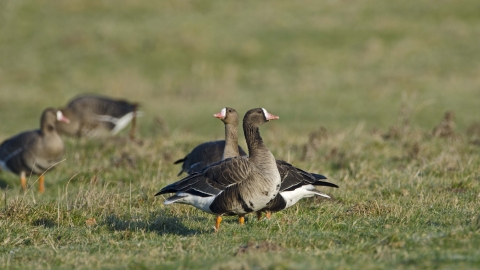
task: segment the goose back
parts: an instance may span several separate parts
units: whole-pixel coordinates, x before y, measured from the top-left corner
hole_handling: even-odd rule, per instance
[[[123,100],[117,100],[102,96],[96,95],[83,95],[77,97],[70,101],[66,108],[62,109],[62,113],[72,121],[68,124],[64,123],[59,123],[58,128],[59,132],[63,134],[78,136],[88,136],[92,137],[101,136],[108,134],[116,134],[128,124],[135,116],[138,104]]]
[[[181,175],[184,171],[188,174],[192,174],[200,171],[206,166],[216,162],[222,160],[225,147],[225,140],[217,140],[219,141],[214,141],[203,143],[197,146],[186,156],[182,159],[175,161],[174,164],[182,163],[182,168],[178,174]],[[245,156],[247,155],[243,149],[238,145],[238,150],[241,156]]]

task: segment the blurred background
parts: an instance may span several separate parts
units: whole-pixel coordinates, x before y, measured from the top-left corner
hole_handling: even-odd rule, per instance
[[[252,107],[264,107],[281,118],[273,127],[292,134],[304,134],[322,126],[332,131],[364,124],[367,129],[386,129],[406,114],[414,125],[430,130],[440,122],[446,110],[454,111],[457,130],[463,131],[480,118],[480,1],[466,0],[451,0],[381,1],[377,0],[337,1],[213,1],[177,0],[161,1],[139,0],[71,0],[67,1],[23,0],[2,0],[0,7],[0,141],[21,131],[38,128],[40,114],[45,107],[60,107],[80,93],[96,93],[140,102],[144,115],[139,121],[141,137],[189,133],[214,139],[223,137],[223,130],[212,114],[227,106],[236,108],[241,115]]]

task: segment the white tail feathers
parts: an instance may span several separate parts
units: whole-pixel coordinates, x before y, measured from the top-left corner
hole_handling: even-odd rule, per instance
[[[126,114],[120,118],[116,118],[109,115],[98,115],[96,118],[100,121],[113,123],[115,126],[111,131],[112,136],[113,135],[117,135],[116,134],[123,129],[130,123],[134,116],[143,116],[143,112],[139,111],[135,111],[137,112],[130,112]]]
[[[186,197],[187,196],[183,196],[176,195],[172,196],[168,198],[164,201],[164,204],[167,205],[177,202],[177,201],[182,199]]]

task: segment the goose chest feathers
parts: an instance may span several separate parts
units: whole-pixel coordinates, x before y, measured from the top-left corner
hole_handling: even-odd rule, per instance
[[[213,164],[205,168],[201,172],[192,174],[177,182],[169,185],[160,190],[156,195],[167,193],[177,193],[165,201],[165,204],[175,203],[183,203],[192,205],[208,213],[219,215],[242,215],[263,209],[266,205],[274,199],[278,193],[281,183],[280,175],[276,167],[276,160],[263,142],[258,127],[270,120],[278,119],[278,116],[272,115],[262,108],[256,108],[248,111],[245,115],[243,121],[244,132],[250,156],[246,157],[231,157]],[[219,224],[217,216],[217,226]]]

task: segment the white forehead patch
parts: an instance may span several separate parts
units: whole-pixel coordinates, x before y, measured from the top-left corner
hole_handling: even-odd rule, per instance
[[[262,108],[265,118],[268,119],[268,117],[269,113],[265,110],[267,109]]]
[[[59,109],[57,112],[57,121],[61,121],[59,120],[63,119],[63,115],[61,111]]]
[[[226,117],[226,108],[223,108],[221,111],[221,115],[222,117]]]

